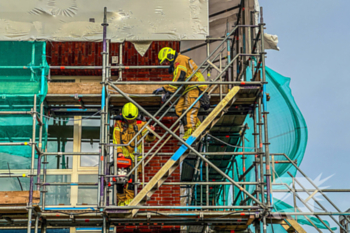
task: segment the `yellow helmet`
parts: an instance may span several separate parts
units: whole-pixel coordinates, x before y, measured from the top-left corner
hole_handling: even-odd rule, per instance
[[[122,109],[122,114],[124,118],[128,120],[132,120],[136,119],[139,113],[139,112],[138,108],[132,103],[130,102],[126,104],[125,104]]]
[[[171,62],[172,61],[173,61],[175,57],[176,51],[169,47],[165,47],[161,49],[158,54],[159,63],[162,64],[166,59]]]

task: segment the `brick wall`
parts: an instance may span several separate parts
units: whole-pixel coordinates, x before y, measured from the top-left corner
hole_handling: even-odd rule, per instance
[[[47,44],[47,60],[50,65],[55,66],[102,66],[102,61],[101,53],[102,51],[102,43],[82,42],[53,42]],[[140,65],[158,65],[158,53],[160,49],[166,46],[179,50],[179,42],[152,42],[144,57],[140,56],[135,49],[133,43],[125,42],[123,48],[123,64],[127,66]],[[172,77],[167,70],[159,69],[145,69],[131,70],[123,70],[123,80],[134,81],[161,81],[172,80]],[[180,206],[180,186],[169,186],[167,185],[160,188],[146,204],[150,206]],[[118,232],[180,232],[180,226],[165,226],[161,224],[144,224],[134,225],[131,223],[126,226],[118,226]],[[148,182],[150,178],[154,176],[159,169],[166,163],[170,156],[155,156],[145,168],[145,181]],[[59,75],[70,76],[97,76],[101,77],[102,73],[101,70],[70,70],[63,69],[59,70],[51,70],[51,76]],[[178,148],[176,139],[170,139],[160,152],[169,153],[175,152]],[[178,167],[166,181],[167,182],[173,181],[180,182],[180,171]],[[119,44],[110,44],[110,52],[111,56],[119,56]],[[162,123],[169,127],[173,124],[176,119],[175,117],[164,117]],[[156,126],[156,131],[161,135],[166,131],[161,128]],[[147,151],[152,147],[153,143],[145,143],[145,150]],[[118,71],[112,71],[112,77],[118,75]]]
[[[102,50],[102,42],[51,42],[47,44],[47,60],[50,65],[55,66],[102,66],[102,58],[101,54]],[[148,50],[143,57],[138,53],[131,42],[125,42],[123,46],[123,65],[127,66],[144,65],[159,65],[158,57],[158,53],[160,49],[167,46],[175,49],[179,52],[179,42],[152,42]],[[136,70],[128,69],[123,70],[123,80],[134,81],[165,81],[173,79],[166,69],[140,69]],[[57,70],[51,70],[51,75],[76,76],[101,76],[102,74],[101,70],[88,70],[90,69],[80,70],[59,69]],[[110,46],[110,60],[112,56],[119,56],[119,44],[113,43]],[[112,76],[118,76],[118,70],[112,70]]]
[[[150,206],[158,206],[156,205],[165,206],[180,206],[180,186],[163,185],[160,189],[155,192],[152,197],[147,203]],[[148,182],[161,168],[170,158],[172,156],[155,156],[149,163],[145,168],[145,181]],[[160,151],[162,153],[174,153],[178,148],[176,139],[172,137],[162,148]],[[180,171],[178,167],[172,174],[165,182],[180,182]],[[162,123],[168,127],[172,125],[177,118],[171,117],[163,117]],[[165,130],[157,126],[155,131],[162,135],[165,133]],[[145,143],[145,151],[149,151],[154,143]],[[164,210],[167,211],[167,209]]]

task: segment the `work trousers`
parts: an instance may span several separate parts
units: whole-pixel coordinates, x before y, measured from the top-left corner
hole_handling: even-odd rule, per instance
[[[125,184],[127,185],[118,184],[117,187],[117,197],[118,203],[123,202],[131,201],[134,197],[134,185],[129,183]],[[141,175],[142,171],[142,166],[140,165],[137,170],[138,174],[138,179]],[[131,180],[132,178],[132,182],[136,182],[135,179],[135,175],[131,175],[130,178]],[[131,170],[134,166],[134,163],[132,163],[132,165],[130,167]]]
[[[199,91],[197,88],[187,92],[187,93],[181,96],[176,106],[175,107],[176,115],[181,116],[183,112],[185,112],[195,101],[198,97],[199,95]],[[184,126],[184,130],[186,131],[190,128],[194,130],[197,124],[200,124],[200,120],[198,118],[198,112],[200,108],[200,102],[199,99],[196,103],[181,120]]]

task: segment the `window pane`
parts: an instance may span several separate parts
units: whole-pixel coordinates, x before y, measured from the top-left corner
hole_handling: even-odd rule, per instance
[[[69,185],[60,186],[56,186],[50,185],[45,187],[48,192],[46,194],[46,205],[70,205],[70,193],[71,189]],[[48,175],[46,178],[46,183],[60,182],[71,182],[71,178],[70,175]]]
[[[82,121],[82,137],[81,148],[81,152],[99,152],[100,129],[100,119],[86,119]],[[81,156],[80,159],[80,166],[85,167],[98,167],[99,157],[98,155],[96,156]]]
[[[80,166],[85,167],[98,167],[99,157],[98,155],[95,156],[81,156],[80,159]],[[81,152],[99,152],[99,142],[93,142],[92,144],[88,142],[82,142],[81,145]]]
[[[47,150],[49,152],[73,152],[73,142],[74,122],[74,118],[57,118],[57,120],[50,119],[49,122],[48,133],[49,133],[48,137]],[[62,155],[53,155],[55,156],[49,155],[51,156],[47,156],[47,162],[48,160],[47,169],[72,169],[72,156]],[[44,158],[41,160],[44,161]]]
[[[97,185],[95,186],[78,186],[78,205],[86,205],[84,204],[91,205],[96,205],[97,203]],[[97,184],[98,176],[97,174],[92,174],[94,175],[79,175],[78,180],[79,178],[79,182],[96,182]]]

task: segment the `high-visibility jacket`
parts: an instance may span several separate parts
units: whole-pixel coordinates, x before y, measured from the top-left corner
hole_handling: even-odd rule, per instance
[[[116,144],[128,144],[133,137],[137,134],[146,123],[146,122],[140,120],[136,120],[132,123],[130,124],[125,121],[119,120],[118,119],[115,123],[114,127],[113,138],[113,143]],[[126,158],[130,158],[134,161],[135,155],[134,157],[135,147],[135,140],[133,140],[130,144],[129,146],[117,146],[117,153],[123,153]],[[146,142],[151,142],[155,140],[156,139],[155,135],[152,135],[148,134],[145,139]],[[144,129],[142,132],[137,138],[138,142],[140,140],[142,136],[146,134],[147,130],[148,129]],[[142,151],[142,145],[140,142],[137,148],[137,150],[140,154]],[[140,159],[142,156],[137,157]]]
[[[186,56],[179,53],[176,58],[174,62],[173,80],[174,84],[166,85],[165,84],[164,89],[172,93],[173,93],[178,89],[180,85],[176,85],[177,80],[178,81],[186,81],[198,67],[192,59]],[[199,85],[191,84],[189,85],[185,85],[185,89],[183,93],[184,94],[193,89],[198,88],[202,91],[206,90],[207,85]],[[199,69],[188,82],[192,82],[191,83],[200,81],[203,82],[206,81],[200,71]]]

